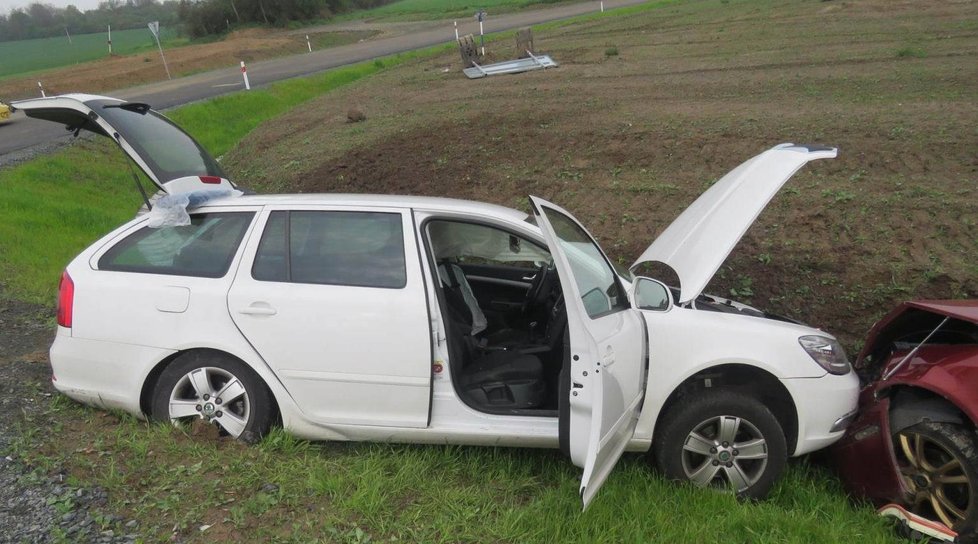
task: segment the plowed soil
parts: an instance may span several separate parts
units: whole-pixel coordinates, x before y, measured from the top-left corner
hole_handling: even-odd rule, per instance
[[[467,81],[456,55],[410,64],[305,105],[257,130],[223,160],[234,177],[264,191],[369,192],[449,196],[489,201],[527,210],[526,194],[540,195],[568,208],[590,228],[608,252],[628,265],[703,189],[744,160],[782,141],[839,146],[839,159],[812,163],[795,176],[749,231],[708,289],[830,329],[854,349],[874,320],[900,299],[978,297],[978,151],[978,3],[957,1],[909,2],[875,0],[842,2],[720,0],[686,3],[570,27],[535,30],[537,48],[561,63],[558,69]],[[494,58],[503,59],[514,54],[509,40],[489,44]],[[345,122],[350,107],[363,109],[367,121],[352,124]]]

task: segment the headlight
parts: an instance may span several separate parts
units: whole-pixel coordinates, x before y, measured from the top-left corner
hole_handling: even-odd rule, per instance
[[[841,345],[835,340],[827,337],[814,335],[800,337],[798,340],[803,349],[811,356],[813,360],[831,374],[840,375],[847,374],[851,369],[845,353]]]

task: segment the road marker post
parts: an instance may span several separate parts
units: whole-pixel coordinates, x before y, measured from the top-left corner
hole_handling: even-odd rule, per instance
[[[457,21],[454,21],[454,27],[455,39],[457,43],[459,40],[459,34]]]
[[[485,57],[484,32],[484,20],[487,15],[485,9],[480,8],[475,16],[479,23],[480,33],[480,41],[481,55]]]
[[[604,2],[605,1],[601,0],[600,5],[600,11],[603,13],[605,10],[604,6]]]
[[[308,34],[304,37],[306,38],[308,51],[309,52],[311,53],[312,51],[310,39]]]
[[[109,23],[108,28],[108,38],[107,42],[108,46],[108,51],[110,57],[112,54],[112,47],[111,30],[111,26]]]
[[[240,64],[241,71],[243,78],[246,91],[251,89],[251,88],[249,79],[244,61],[241,61]]]
[[[42,85],[41,81],[37,81],[37,84],[40,90],[40,92],[42,97],[46,97],[46,95]]]

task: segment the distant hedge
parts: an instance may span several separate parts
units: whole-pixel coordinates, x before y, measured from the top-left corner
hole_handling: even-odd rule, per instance
[[[180,0],[178,11],[179,18],[189,36],[198,37],[222,33],[230,29],[231,25],[243,23],[251,24],[283,26],[293,21],[300,21],[326,19],[335,14],[357,9],[366,9],[389,3],[395,0]]]

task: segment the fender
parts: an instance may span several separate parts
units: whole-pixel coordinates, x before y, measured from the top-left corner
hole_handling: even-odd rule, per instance
[[[880,394],[899,386],[907,386],[926,390],[945,399],[964,414],[972,425],[978,425],[978,402],[973,393],[978,384],[978,357],[973,346],[963,345],[949,345],[945,346],[930,346],[925,350],[921,350],[913,360],[890,379],[884,386],[879,388]],[[932,401],[921,405],[916,398],[910,406],[917,406],[933,413],[938,417],[948,416],[947,410],[938,409],[935,413]],[[939,421],[956,422],[945,418]],[[896,426],[894,420],[894,430],[899,430]],[[965,423],[959,419],[957,423]]]
[[[877,506],[890,502],[903,502],[909,493],[900,475],[896,460],[889,422],[890,398],[882,398],[877,401],[861,402],[862,410],[843,438],[828,450],[830,462],[838,473],[845,488],[854,495],[871,499]],[[867,401],[867,397],[872,397],[872,391],[861,399]]]
[[[966,419],[959,408],[948,400],[927,389],[916,387],[902,387],[889,389],[894,391],[889,416],[891,433],[895,434],[923,420],[961,425],[966,424]]]

